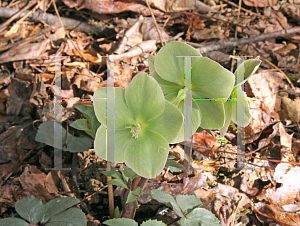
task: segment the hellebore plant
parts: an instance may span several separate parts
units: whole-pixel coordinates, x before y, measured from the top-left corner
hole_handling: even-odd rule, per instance
[[[183,123],[183,117],[181,113],[175,106],[165,99],[162,90],[156,81],[145,73],[141,73],[136,75],[126,89],[122,88],[107,87],[99,88],[94,94],[94,109],[98,120],[101,124],[96,133],[94,144],[97,155],[106,160],[121,163],[125,162],[126,165],[139,175],[146,178],[153,178],[159,174],[163,169],[167,160],[169,149],[169,145],[177,135]],[[106,89],[115,89],[115,135],[114,139],[115,149],[114,158],[108,159],[107,155],[106,134],[107,125],[106,118],[106,102],[102,101],[97,101],[97,99],[106,98]]]
[[[185,83],[184,57],[179,56],[194,56],[191,61],[192,65],[185,65],[187,67],[192,67],[191,77],[192,75],[192,96],[193,100],[192,107],[192,131],[191,135],[196,132],[199,127],[206,129],[218,129],[223,127],[225,120],[224,103],[230,95],[233,89],[235,79],[234,74],[229,71],[216,62],[206,57],[202,57],[196,49],[186,44],[179,42],[170,42],[159,51],[156,57],[152,56],[149,57],[150,76],[151,76],[158,82],[162,89],[166,99],[178,107],[182,114],[184,114],[184,103],[186,87]],[[179,134],[173,142],[176,143],[184,140],[184,127],[182,126]]]
[[[225,122],[223,127],[219,129],[221,136],[224,136],[229,126],[231,121],[242,127],[246,127],[250,122],[252,116],[249,110],[249,105],[247,99],[248,99],[246,95],[242,90],[242,85],[248,80],[250,76],[254,74],[258,68],[261,62],[258,57],[255,59],[251,59],[247,60],[241,64],[239,66],[236,70],[234,74],[235,74],[235,85],[233,90],[228,101],[224,103],[225,113]],[[237,101],[238,96],[243,98],[241,101]]]

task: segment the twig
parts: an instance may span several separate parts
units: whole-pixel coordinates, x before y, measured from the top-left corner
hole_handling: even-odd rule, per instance
[[[38,32],[32,36],[26,38],[18,42],[9,44],[2,47],[0,47],[0,51],[4,51],[13,47],[20,47],[20,46],[30,42],[34,40],[36,40],[40,38],[53,29],[57,29],[61,26],[59,24],[55,23],[50,26]]]
[[[285,73],[279,68],[271,62],[268,60],[262,57],[259,58],[266,62],[272,66],[280,72],[284,74],[285,77],[295,92],[296,92],[296,90],[293,84]],[[255,54],[253,54],[245,50],[236,48],[239,50],[247,53],[252,55],[259,56]]]
[[[36,4],[37,0],[34,0],[32,1],[26,6],[21,10],[19,12],[18,9],[10,9],[2,7],[0,7],[8,11],[12,10],[15,12],[13,13],[9,16],[11,18],[9,19],[0,25],[0,31],[3,31],[11,22],[17,18],[19,18],[24,12],[30,8],[35,4]],[[0,16],[2,16],[1,13]],[[16,15],[13,15],[14,14]]]
[[[264,34],[252,37],[245,39],[241,39],[234,41],[225,41],[215,42],[211,42],[207,44],[202,47],[196,49],[202,53],[200,54],[204,53],[225,48],[229,48],[238,46],[239,45],[243,45],[247,44],[264,40],[268,38],[273,38],[277,36],[284,36],[286,35],[295,33],[300,32],[300,26],[288,29],[285,29],[280,31],[269,33]]]
[[[32,10],[31,10],[24,15],[20,20],[16,22],[16,25],[21,23],[25,20],[26,20],[28,16],[29,16],[37,10],[40,6],[41,5],[43,4],[45,0],[40,1]]]
[[[264,19],[267,17],[265,16],[264,16],[258,13],[253,12],[250,10],[244,9],[246,8],[241,7],[241,11],[242,10],[249,13],[253,14]],[[238,5],[234,3],[229,1],[230,0],[222,0],[224,1],[231,5],[235,6],[236,7],[240,7]]]
[[[66,28],[77,29],[86,33],[91,33],[95,32],[99,33],[104,32],[108,35],[112,35],[116,32],[112,29],[110,29],[105,26],[93,25],[73,19],[65,18],[66,17],[61,17],[61,19],[63,23]],[[41,21],[37,18],[39,18],[42,20],[47,21],[47,23],[52,24],[57,21],[58,21],[58,17],[49,13],[45,13],[39,10],[34,13],[36,15],[32,14],[27,18],[30,20],[38,22]],[[10,8],[0,7],[0,17],[9,18],[11,18],[14,14],[18,12],[18,9]],[[23,17],[28,11],[25,11],[14,18],[14,19]],[[4,22],[5,23],[8,21]]]
[[[241,5],[242,1],[240,0],[239,0],[238,15],[237,19],[237,23],[239,23],[240,15]],[[235,64],[235,60],[236,59],[232,58],[231,67],[231,72],[233,72],[233,69]],[[237,27],[236,25],[235,30],[235,40],[237,40],[238,25]],[[234,57],[236,53],[236,49],[234,47],[233,51],[233,55]]]
[[[75,194],[76,196],[80,201],[81,206],[84,211],[88,214],[92,216],[91,212],[88,209],[86,205],[83,201],[78,192],[77,174],[76,171],[77,157],[77,153],[73,153],[72,162],[72,177],[74,188],[76,192]]]
[[[158,26],[155,18],[151,8],[149,4],[148,0],[146,0],[147,7],[148,7],[152,17],[154,23],[158,33],[162,46],[164,46],[164,41],[162,37]]]

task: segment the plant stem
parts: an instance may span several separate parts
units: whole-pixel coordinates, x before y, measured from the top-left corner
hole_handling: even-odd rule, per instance
[[[134,202],[131,202],[124,205],[124,209],[122,213],[121,217],[124,218],[134,219],[135,213],[137,208],[135,207]],[[134,178],[131,184],[131,191],[132,191],[138,187],[142,188],[144,190],[147,184],[148,180],[149,179],[140,176],[135,178]],[[129,192],[126,192],[124,196],[124,200],[127,200],[127,195],[128,197]],[[139,197],[138,195],[137,200]],[[126,191],[128,191],[127,189]]]
[[[113,185],[109,184],[108,185],[108,191],[109,207],[109,211],[110,219],[113,219],[114,215],[114,202],[113,189]],[[110,162],[107,161],[106,167],[106,171],[110,171],[111,169],[111,167]],[[111,179],[112,181],[112,177],[108,176],[107,177],[107,184]]]

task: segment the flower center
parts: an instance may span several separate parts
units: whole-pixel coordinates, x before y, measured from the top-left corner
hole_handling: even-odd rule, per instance
[[[125,128],[131,128],[131,131],[132,137],[137,138],[138,138],[138,135],[141,130],[140,124],[135,122],[135,123]]]
[[[177,107],[178,107],[180,102],[185,99],[185,94],[184,89],[180,89],[178,93],[176,98],[175,99],[172,103]]]

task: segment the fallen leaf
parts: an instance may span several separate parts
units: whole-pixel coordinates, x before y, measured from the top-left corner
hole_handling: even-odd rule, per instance
[[[273,6],[277,4],[277,0],[243,0],[244,4],[248,6],[260,7],[264,7]]]

